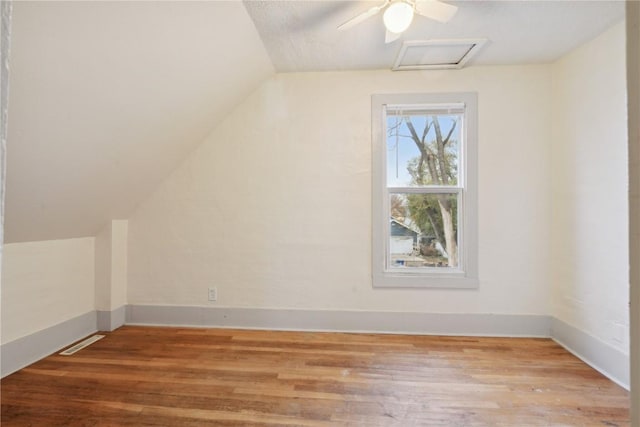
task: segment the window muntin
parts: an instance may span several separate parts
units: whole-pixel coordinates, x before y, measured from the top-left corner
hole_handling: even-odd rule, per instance
[[[467,93],[462,94],[408,95],[374,95],[372,104],[374,117],[374,235],[373,272],[374,286],[477,287],[477,250],[475,161],[477,156],[475,136],[476,120],[476,95]]]

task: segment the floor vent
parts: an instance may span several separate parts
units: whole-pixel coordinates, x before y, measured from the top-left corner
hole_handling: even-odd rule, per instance
[[[86,347],[99,340],[105,337],[105,335],[95,335],[88,338],[59,353],[59,355],[71,355]]]

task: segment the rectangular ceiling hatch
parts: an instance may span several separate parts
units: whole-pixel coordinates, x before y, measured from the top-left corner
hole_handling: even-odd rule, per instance
[[[444,40],[404,41],[392,69],[393,71],[402,70],[455,69],[462,68],[480,49],[487,41],[487,39],[450,39]]]

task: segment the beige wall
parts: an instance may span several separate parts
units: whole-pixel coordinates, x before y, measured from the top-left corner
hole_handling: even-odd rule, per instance
[[[95,267],[94,285],[95,287],[95,309],[105,311],[111,309],[111,282],[112,268],[111,237],[112,231],[110,221],[96,236],[94,241]]]
[[[2,268],[4,235],[5,189],[6,167],[6,152],[8,99],[8,83],[9,63],[8,58],[10,39],[11,10],[12,2],[2,2],[0,5],[0,277]],[[2,315],[2,288],[0,279],[0,320]],[[0,330],[0,342],[2,334]]]
[[[111,242],[112,246],[111,253],[111,304],[109,309],[114,310],[127,304],[127,259],[128,237],[128,220],[113,220],[111,228],[112,232]]]
[[[553,127],[552,172],[552,197],[551,247],[553,270],[553,315],[587,333],[628,354],[629,342],[628,289],[628,251],[627,140],[624,23],[621,23],[557,62],[553,68],[552,123]]]
[[[124,218],[199,144],[212,128],[274,71],[262,41],[242,1],[17,1],[13,3],[10,121],[9,125],[5,238],[10,243],[94,236],[113,218]]]
[[[628,126],[629,130],[629,180],[630,212],[630,272],[631,294],[631,390],[632,414],[632,426],[640,426],[640,119],[640,2],[627,2],[627,88],[629,112]]]
[[[2,256],[2,304],[1,335],[3,344],[28,335],[94,310],[94,237],[85,238],[9,244],[5,244]]]
[[[500,67],[475,67],[457,71],[403,72],[353,72],[282,74],[266,81],[261,88],[235,109],[129,219],[128,304],[207,305],[207,286],[218,286],[218,306],[472,313],[549,314],[550,167],[550,66],[504,66]],[[375,93],[477,91],[479,98],[479,199],[480,287],[476,291],[371,289],[371,95]]]
[[[127,248],[128,242],[127,238],[128,222],[124,220],[111,220],[95,238],[95,308],[100,311],[110,311],[126,305],[127,271]]]

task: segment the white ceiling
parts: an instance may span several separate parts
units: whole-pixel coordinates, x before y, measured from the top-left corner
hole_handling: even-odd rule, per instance
[[[92,236],[110,219],[127,218],[138,202],[150,193],[231,109],[274,71],[253,24],[241,2],[49,2],[14,2],[13,11],[10,71],[5,228],[5,240],[9,242]]]
[[[245,5],[254,22],[275,67],[278,72],[360,69],[390,69],[404,40],[487,38],[490,42],[466,65],[542,63],[552,62],[579,45],[591,39],[624,18],[624,1],[495,1],[473,0],[447,2],[459,6],[458,13],[446,25],[417,15],[409,30],[399,40],[389,44],[384,44],[384,30],[381,13],[346,31],[336,31],[336,26],[383,1],[266,1],[244,0]]]
[[[14,2],[10,61],[5,234],[6,242],[93,236],[111,219],[127,218],[139,203],[196,147],[224,116],[276,70],[295,71],[391,68],[402,40],[386,45],[380,15],[346,32],[335,31],[339,24],[377,3],[362,1],[266,1],[242,3],[237,1],[80,2]],[[488,37],[491,41],[472,62],[478,64],[550,62],[623,18],[624,2],[585,2],[490,2],[478,0],[455,3],[460,11],[449,24],[441,24],[418,17],[404,39]]]

